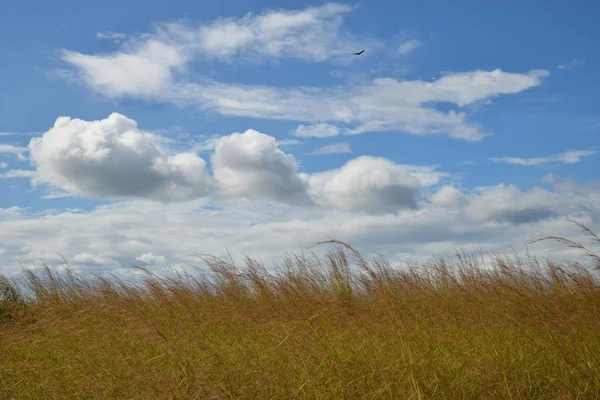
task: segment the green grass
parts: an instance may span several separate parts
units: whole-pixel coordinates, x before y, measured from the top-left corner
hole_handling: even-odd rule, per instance
[[[597,273],[575,263],[562,264],[530,257],[496,256],[492,265],[483,266],[479,259],[459,254],[453,259],[439,258],[432,263],[395,268],[382,258],[366,261],[353,249],[337,241],[328,256],[322,259],[300,256],[289,256],[276,273],[269,274],[261,264],[249,258],[241,269],[220,258],[204,257],[210,274],[179,274],[161,278],[148,273],[144,284],[125,283],[115,278],[85,279],[71,272],[55,273],[49,267],[25,272],[21,280],[0,279],[0,399],[53,398],[295,399],[600,399],[600,280]]]

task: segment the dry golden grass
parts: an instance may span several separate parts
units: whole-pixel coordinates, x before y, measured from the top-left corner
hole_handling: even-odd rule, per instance
[[[435,262],[396,269],[381,257],[368,262],[346,244],[333,242],[334,248],[324,260],[301,256],[289,256],[276,273],[270,275],[260,263],[247,258],[245,268],[236,268],[228,261],[208,256],[202,257],[212,271],[207,275],[178,274],[161,278],[148,273],[144,284],[125,283],[115,278],[86,280],[70,272],[54,273],[47,266],[35,272],[27,271],[21,281],[0,278],[0,398],[27,398],[278,399],[600,399],[600,280],[596,273],[574,263],[565,265],[530,257],[496,256],[492,266],[460,253],[453,259],[438,258]]]

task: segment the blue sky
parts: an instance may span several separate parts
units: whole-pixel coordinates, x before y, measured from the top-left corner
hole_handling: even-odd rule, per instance
[[[432,255],[458,248],[502,251],[536,235],[570,233],[566,218],[575,218],[594,227],[598,224],[600,190],[597,179],[600,124],[598,77],[600,29],[595,20],[600,6],[591,1],[486,3],[467,1],[312,3],[296,1],[148,2],[106,1],[99,3],[25,1],[12,4],[0,16],[0,194],[0,261],[12,272],[20,259],[55,258],[59,252],[84,272],[127,271],[130,265],[143,262],[160,270],[187,263],[184,253],[234,251],[268,258],[334,235],[367,252],[380,251],[392,258]]]

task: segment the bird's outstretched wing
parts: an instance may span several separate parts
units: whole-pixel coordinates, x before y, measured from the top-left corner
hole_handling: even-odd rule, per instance
[[[364,49],[359,52],[353,54],[355,55],[360,55],[366,50]]]

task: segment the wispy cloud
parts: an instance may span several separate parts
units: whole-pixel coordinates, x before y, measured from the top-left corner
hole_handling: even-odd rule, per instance
[[[107,32],[99,32],[96,34],[96,38],[99,39],[104,39],[117,41],[124,40],[127,36],[126,34],[122,33],[117,33],[109,31],[105,31]]]
[[[562,164],[575,164],[580,162],[582,157],[590,156],[598,153],[594,150],[570,150],[566,152],[545,157],[526,158],[508,157],[500,157],[490,158],[491,161],[499,163],[515,164],[525,166],[538,166],[538,165],[555,163]]]
[[[196,106],[228,116],[298,121],[302,123],[294,134],[300,137],[322,137],[380,131],[399,131],[415,135],[443,134],[461,140],[477,141],[491,134],[482,127],[468,122],[466,112],[436,110],[435,103],[451,103],[463,108],[499,95],[514,94],[539,85],[550,72],[543,70],[533,70],[526,73],[510,73],[498,69],[490,71],[479,70],[448,74],[434,81],[404,80],[380,78],[357,85],[344,85],[330,88],[306,87],[281,88],[256,85],[244,85],[207,80],[192,82],[186,79],[186,70],[192,61],[252,62],[268,59],[288,58],[312,62],[347,59],[354,63],[353,53],[357,44],[350,41],[351,34],[342,29],[343,16],[355,9],[348,5],[329,3],[321,6],[289,11],[268,11],[258,15],[249,14],[241,18],[221,18],[199,26],[174,22],[158,24],[155,31],[126,41],[120,50],[111,54],[88,55],[73,51],[65,51],[62,58],[75,69],[78,79],[96,92],[112,98],[132,98],[173,103],[182,106]],[[416,40],[406,40],[399,50],[407,54],[422,44]],[[337,128],[336,123],[351,125],[344,128]]]
[[[425,44],[421,41],[413,39],[414,40],[408,40],[403,43],[398,47],[397,52],[399,54],[404,56],[409,54],[413,52],[417,49],[424,45]]]
[[[323,123],[317,123],[319,124],[307,125],[300,125],[291,132],[293,135],[306,138],[311,137],[321,138],[338,136],[343,130],[334,125]]]
[[[34,178],[36,174],[35,171],[29,170],[10,170],[4,173],[0,173],[0,179],[4,179],[23,178]]]
[[[564,64],[558,64],[556,68],[560,70],[569,70],[574,68],[584,63],[585,61],[586,60],[575,58],[577,59],[574,59],[568,63]]]
[[[317,155],[332,154],[337,154],[352,153],[351,147],[349,143],[345,142],[336,143],[320,147],[313,151],[311,154]]]
[[[1,144],[0,142],[0,154],[10,154],[15,155],[18,159],[23,161],[27,159],[25,155],[25,153],[29,151],[26,147],[16,146],[9,144]]]
[[[550,173],[545,175],[538,180],[540,183],[549,184],[551,184],[557,182],[559,179],[560,178],[556,175],[552,173]]]
[[[510,73],[499,70],[489,71],[478,71],[449,74],[433,82],[416,81],[400,81],[390,78],[380,78],[361,85],[323,89],[304,87],[285,89],[271,87],[228,84],[212,82],[206,85],[190,84],[179,86],[178,96],[183,104],[201,103],[202,107],[229,116],[314,122],[310,125],[300,125],[293,134],[302,137],[330,137],[342,134],[356,134],[379,131],[400,131],[415,135],[444,134],[456,139],[478,141],[490,134],[480,126],[467,123],[465,112],[441,112],[431,103],[442,102],[453,103],[462,108],[476,102],[503,94],[514,94],[539,85],[548,72],[535,70],[526,74]],[[355,125],[348,128],[338,128],[332,121]]]
[[[4,162],[0,162],[0,169],[4,169],[8,167],[8,163]]]
[[[37,136],[43,134],[43,132],[0,132],[0,137],[17,136]]]

